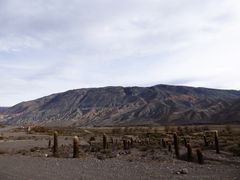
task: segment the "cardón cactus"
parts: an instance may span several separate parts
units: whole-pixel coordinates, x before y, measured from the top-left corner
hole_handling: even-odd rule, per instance
[[[184,136],[184,144],[186,148],[188,144],[186,138]]]
[[[190,162],[193,158],[192,147],[190,143],[188,143],[187,146],[187,157]]]
[[[168,151],[171,152],[172,152],[172,147],[170,142],[168,145]]]
[[[215,138],[214,136],[215,142],[216,153],[218,153],[219,155],[220,151],[219,146],[218,136],[218,132],[216,130],[214,134]]]
[[[76,136],[74,136],[73,141],[73,158],[78,158],[79,156],[79,138]]]
[[[174,146],[176,158],[179,158],[180,157],[179,150],[179,144],[178,137],[176,133],[174,133]]]
[[[207,148],[208,144],[208,143],[206,135],[204,135],[204,144]]]
[[[51,139],[49,137],[48,144],[48,148],[51,148]]]
[[[104,133],[103,135],[103,149],[106,149],[107,147],[107,137]]]
[[[196,150],[197,154],[198,162],[199,164],[203,164],[204,163],[202,151],[199,149]]]
[[[58,157],[59,156],[58,151],[58,133],[56,130],[54,133],[54,140],[53,151],[53,155],[54,157]]]
[[[166,148],[166,142],[164,138],[162,138],[162,147],[165,148]]]

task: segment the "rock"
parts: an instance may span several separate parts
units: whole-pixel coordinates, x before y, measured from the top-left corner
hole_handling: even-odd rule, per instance
[[[105,160],[106,158],[102,155],[98,154],[100,155],[97,155],[97,159],[100,160]]]
[[[182,174],[188,174],[188,169],[184,168],[179,172]]]
[[[188,169],[184,168],[176,172],[177,175],[184,174],[188,174]]]

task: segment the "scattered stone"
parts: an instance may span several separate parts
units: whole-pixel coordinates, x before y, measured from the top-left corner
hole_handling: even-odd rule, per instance
[[[98,154],[100,155],[97,155],[97,159],[101,160],[105,160],[106,158],[102,155]]]
[[[179,172],[182,174],[188,174],[188,169],[184,168]]]
[[[177,175],[184,174],[188,174],[188,169],[184,168],[176,172]]]

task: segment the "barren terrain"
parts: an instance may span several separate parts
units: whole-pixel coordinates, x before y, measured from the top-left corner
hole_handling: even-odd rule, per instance
[[[115,129],[111,128],[71,129],[58,128],[59,136],[59,158],[54,158],[52,152],[52,144],[49,149],[49,137],[52,143],[52,131],[57,130],[38,127],[27,133],[26,129],[17,127],[6,127],[0,128],[1,137],[0,144],[0,171],[1,179],[7,180],[24,179],[47,179],[51,180],[58,179],[204,179],[240,179],[240,159],[239,154],[240,150],[239,133],[239,127],[213,126],[204,131],[210,131],[217,128],[219,133],[220,154],[216,154],[214,147],[211,143],[211,137],[209,137],[210,143],[209,147],[205,147],[201,138],[201,134],[203,127],[170,127],[148,128],[132,127]],[[172,144],[172,133],[167,131],[175,131],[179,134],[180,148],[180,158],[175,158],[174,148],[170,151],[160,143],[160,139],[164,137],[168,144]],[[184,135],[193,147],[194,158],[189,162],[186,158],[186,149],[183,144],[181,134],[183,130],[194,131]],[[77,134],[80,138],[80,158],[72,158],[72,137]],[[204,159],[204,164],[199,164],[196,157],[195,152],[195,148],[202,148]],[[134,142],[132,146],[125,149],[122,144],[121,138],[134,138]],[[106,133],[108,140],[108,147],[104,150],[102,147],[102,133]]]

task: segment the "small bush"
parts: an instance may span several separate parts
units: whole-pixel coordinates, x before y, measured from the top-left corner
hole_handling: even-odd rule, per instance
[[[227,125],[225,128],[226,132],[228,132],[230,135],[232,133],[232,129],[230,125]]]
[[[170,129],[169,126],[165,126],[164,129],[165,132],[168,133]]]

